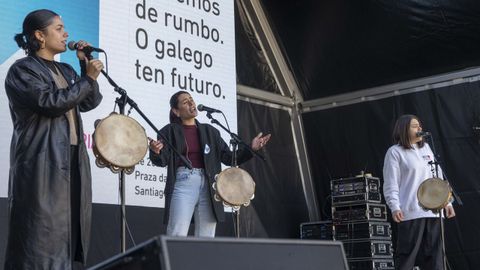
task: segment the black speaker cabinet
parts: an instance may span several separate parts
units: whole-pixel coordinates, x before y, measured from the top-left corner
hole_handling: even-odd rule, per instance
[[[126,251],[125,253],[119,254],[107,260],[88,269],[89,270],[146,270],[153,269],[157,270],[162,269],[161,254],[161,242],[160,237],[155,237],[132,248]]]
[[[295,269],[315,269],[344,270],[348,268],[341,243],[330,241],[298,240],[274,239],[218,238],[211,239],[199,238],[183,238],[161,237],[164,262],[164,270],[188,270],[207,269],[212,270],[216,269],[221,270],[227,269],[234,270]]]
[[[348,270],[344,250],[341,242],[312,240],[268,239],[224,238],[162,237],[149,240],[145,243],[92,268],[89,270],[135,270],[139,269],[146,270],[154,269],[171,270],[196,270],[200,269],[217,270],[239,270],[290,269],[313,270],[323,269],[336,270]]]

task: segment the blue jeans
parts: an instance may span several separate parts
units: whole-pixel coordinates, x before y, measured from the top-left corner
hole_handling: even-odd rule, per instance
[[[178,167],[176,174],[176,180],[171,200],[170,206],[169,219],[167,227],[167,235],[172,236],[187,236],[193,214],[195,215],[194,219],[195,227],[195,236],[200,237],[215,237],[216,222],[210,197],[209,190],[208,181],[206,181],[203,169],[194,168],[191,170],[185,167]]]

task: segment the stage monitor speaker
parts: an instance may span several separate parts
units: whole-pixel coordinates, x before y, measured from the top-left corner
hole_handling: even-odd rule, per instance
[[[129,250],[91,268],[88,270],[196,270],[200,269],[217,270],[277,270],[290,269],[313,270],[323,269],[334,270],[348,270],[344,250],[341,242],[313,240],[268,239],[234,238],[209,238],[175,237],[162,236],[153,238]]]
[[[88,269],[89,270],[147,270],[152,269],[158,270],[162,269],[161,256],[161,244],[160,237],[155,237],[132,248],[128,250],[124,253],[119,254],[107,260]]]
[[[345,254],[341,242],[313,240],[262,239],[230,238],[189,238],[167,237],[161,237],[163,262],[163,270],[196,270],[200,269],[217,270],[263,270],[268,269],[272,270],[289,269],[314,270],[322,269],[337,270],[348,270]]]

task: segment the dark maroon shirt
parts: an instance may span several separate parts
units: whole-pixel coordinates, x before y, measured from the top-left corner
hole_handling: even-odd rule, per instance
[[[188,126],[183,124],[183,128],[186,144],[186,148],[184,153],[187,158],[191,161],[193,168],[204,168],[204,165],[202,149],[200,143],[197,126],[195,125]],[[181,165],[185,165],[182,162]]]

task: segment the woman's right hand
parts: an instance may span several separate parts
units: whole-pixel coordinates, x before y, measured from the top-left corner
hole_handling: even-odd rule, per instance
[[[154,153],[159,154],[161,150],[164,146],[164,144],[160,141],[156,141],[150,138],[148,138],[149,140],[149,147]]]
[[[404,216],[402,211],[401,210],[397,210],[392,213],[393,220],[398,223],[399,223],[404,220]]]
[[[100,60],[96,59],[93,59],[89,60],[86,56],[84,59],[86,63],[86,75],[93,79],[94,80],[96,80],[104,67],[102,62]]]

